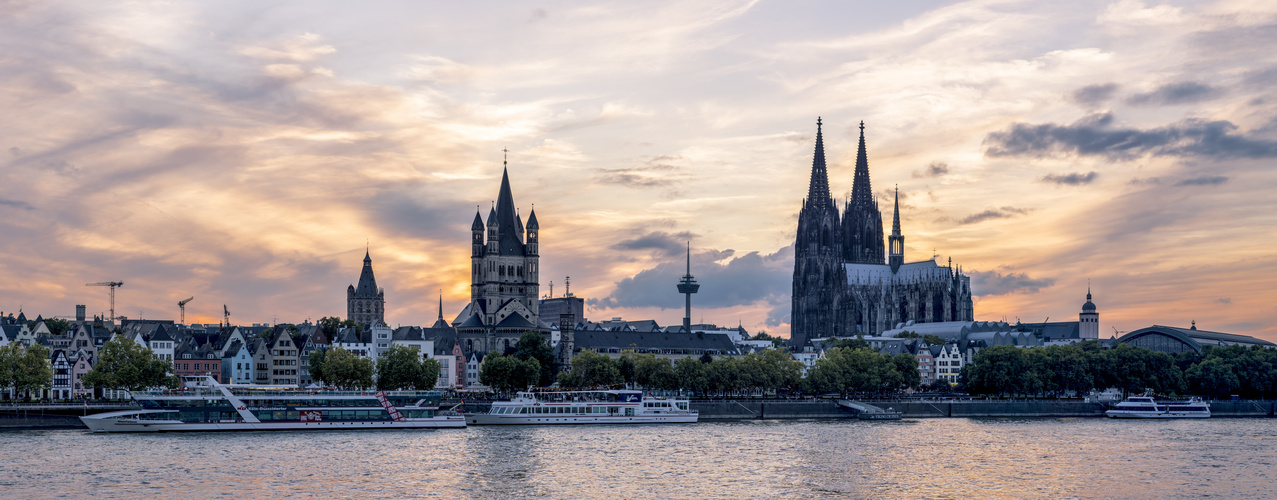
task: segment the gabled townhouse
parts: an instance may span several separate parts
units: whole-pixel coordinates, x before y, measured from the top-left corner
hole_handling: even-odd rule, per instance
[[[480,389],[484,387],[479,380],[479,372],[481,369],[484,358],[484,353],[476,351],[471,353],[465,364],[465,384],[466,388],[475,389]]]
[[[174,355],[177,341],[176,330],[167,327],[163,325],[157,325],[147,342],[143,344],[149,347],[157,359],[165,360],[170,362],[174,361]]]
[[[57,399],[61,400],[70,399],[72,391],[72,385],[71,364],[66,354],[66,350],[57,350],[52,352],[50,362],[52,370],[52,383],[50,387],[49,397],[52,399]]]
[[[372,352],[369,354],[375,359],[379,359],[382,354],[389,350],[393,341],[393,330],[383,323],[379,322],[372,322],[369,327],[369,338],[372,345]]]
[[[928,386],[934,382],[935,369],[934,360],[930,346],[925,346],[918,349],[914,355],[918,361],[918,368],[921,379],[921,385]]]
[[[86,350],[77,350],[69,359],[72,364],[71,372],[72,376],[72,385],[73,397],[91,397],[94,391],[83,384],[83,378],[93,367],[93,360]]]
[[[363,342],[355,328],[342,328],[338,334],[338,340],[332,343],[332,347],[339,347],[356,355],[362,357],[370,358],[374,357],[374,350],[371,342]]]
[[[253,358],[245,343],[236,338],[221,353],[222,380],[229,384],[253,384]]]
[[[269,375],[268,380],[270,385],[298,385],[299,379],[299,348],[288,328],[284,326],[276,326],[266,342]]]
[[[253,384],[266,385],[270,383],[269,352],[266,339],[259,337],[252,337],[247,345],[248,349],[253,361]]]
[[[241,329],[236,326],[225,326],[218,329],[211,341],[213,345],[213,349],[219,357],[225,357],[227,348],[235,342],[239,342],[243,345],[248,345],[247,339]]]

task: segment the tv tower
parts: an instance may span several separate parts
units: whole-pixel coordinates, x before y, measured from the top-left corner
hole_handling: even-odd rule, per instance
[[[698,292],[699,286],[690,272],[690,242],[689,240],[687,252],[687,274],[684,275],[677,286],[680,293],[685,294],[685,316],[683,319],[683,326],[686,333],[691,333],[691,295]]]

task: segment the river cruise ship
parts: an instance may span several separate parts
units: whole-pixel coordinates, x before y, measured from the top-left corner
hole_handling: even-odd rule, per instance
[[[92,432],[231,431],[357,429],[424,429],[465,427],[465,418],[459,415],[441,415],[437,413],[442,394],[432,391],[351,391],[305,390],[292,387],[218,384],[212,377],[186,377],[183,390],[133,392],[133,400],[142,408],[83,416],[81,420]]]
[[[1171,402],[1167,401],[1156,401],[1152,396],[1132,396],[1105,412],[1109,418],[1151,419],[1184,418],[1207,418],[1211,417],[1209,405],[1198,398],[1194,397],[1186,401]]]
[[[513,400],[493,403],[488,413],[466,414],[466,423],[473,425],[534,425],[557,424],[629,424],[652,423],[696,423],[699,412],[690,409],[688,400],[647,396],[642,391],[626,390],[595,390],[591,391],[519,392]]]

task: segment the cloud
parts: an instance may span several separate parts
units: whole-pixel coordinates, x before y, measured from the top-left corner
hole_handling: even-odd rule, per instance
[[[1216,300],[1215,302],[1221,304],[1230,304],[1231,302],[1231,298],[1229,297],[1224,297]]]
[[[0,198],[0,206],[4,206],[17,208],[25,210],[34,210],[35,207],[26,202],[18,200],[13,200],[4,198]]]
[[[941,162],[933,162],[928,165],[926,169],[920,172],[916,171],[911,175],[915,178],[932,177],[939,177],[949,173],[949,167],[947,163]]]
[[[660,155],[651,159],[642,166],[629,168],[611,169],[599,169],[595,179],[600,182],[638,188],[667,187],[691,177],[689,174],[682,173],[682,168],[672,163],[684,160],[679,156]]]
[[[1116,83],[1106,83],[1089,85],[1075,90],[1068,95],[1068,99],[1075,103],[1088,108],[1097,107],[1105,103],[1113,97],[1119,87]]]
[[[1057,155],[1098,156],[1114,159],[1130,159],[1144,155],[1167,156],[1192,155],[1219,158],[1266,158],[1277,157],[1277,142],[1244,136],[1233,132],[1239,127],[1227,121],[1208,121],[1197,119],[1186,119],[1174,124],[1145,130],[1111,127],[1114,120],[1112,113],[1098,113],[1089,115],[1070,125],[1017,123],[1005,130],[987,134],[984,140],[985,155],[992,157],[1043,157]]]
[[[1067,174],[1048,174],[1040,179],[1041,182],[1063,185],[1078,185],[1089,184],[1098,176],[1097,172],[1092,171],[1084,174],[1075,172]]]
[[[792,284],[793,262],[793,249],[791,245],[764,256],[759,252],[750,252],[736,257],[734,250],[711,250],[693,253],[691,267],[693,275],[702,287],[693,298],[694,306],[716,308],[755,304],[761,302],[787,305]],[[675,287],[682,275],[686,272],[685,263],[679,259],[671,259],[652,268],[641,271],[616,283],[615,289],[606,297],[588,300],[592,306],[609,308],[626,307],[657,307],[661,309],[681,308],[683,303]]]
[[[1004,273],[996,270],[984,271],[972,270],[966,272],[971,278],[973,295],[982,296],[990,296],[1010,294],[1031,294],[1039,292],[1043,288],[1051,287],[1055,282],[1054,278],[1034,278],[1025,273],[1008,272]]]
[[[1151,92],[1132,95],[1126,99],[1126,103],[1135,106],[1171,105],[1188,104],[1204,101],[1216,97],[1222,93],[1219,89],[1206,84],[1195,82],[1178,82],[1161,85]]]
[[[981,212],[965,217],[958,222],[961,224],[974,224],[989,220],[1003,218],[1008,218],[1028,213],[1028,210],[1005,206],[1000,208],[991,208]]]
[[[618,242],[609,247],[618,250],[656,250],[668,257],[682,254],[686,248],[684,243],[697,235],[690,232],[669,233],[657,231],[648,233],[638,237]]]
[[[1200,177],[1185,179],[1180,181],[1175,184],[1177,186],[1210,186],[1223,184],[1229,180],[1229,178],[1225,176],[1203,176],[1205,177]]]

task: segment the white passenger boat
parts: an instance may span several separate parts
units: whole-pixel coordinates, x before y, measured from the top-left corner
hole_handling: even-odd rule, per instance
[[[473,425],[609,424],[670,423],[696,423],[699,412],[690,409],[689,400],[646,396],[642,391],[626,390],[596,390],[592,391],[519,392],[513,400],[493,403],[488,413],[466,414],[466,423]]]
[[[1115,418],[1154,419],[1179,418],[1207,418],[1211,417],[1209,405],[1196,397],[1191,398],[1187,401],[1156,401],[1152,396],[1132,396],[1105,412],[1108,417]]]
[[[289,387],[220,384],[210,377],[187,377],[184,390],[135,392],[131,395],[141,409],[94,414],[80,417],[83,423],[94,432],[227,431],[276,430],[375,429],[421,429],[465,427],[465,418],[459,415],[437,415],[441,394],[433,391],[349,391],[305,390]]]

